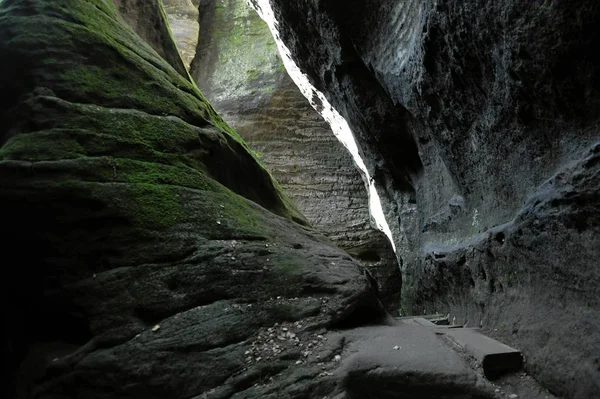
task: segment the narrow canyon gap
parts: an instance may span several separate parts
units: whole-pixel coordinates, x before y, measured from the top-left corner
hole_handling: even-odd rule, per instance
[[[600,270],[598,266],[599,244],[598,118],[600,105],[597,48],[600,40],[596,27],[600,6],[595,1],[559,2],[484,1],[477,3],[369,0],[363,1],[271,0],[271,5],[279,34],[295,62],[350,125],[377,186],[393,235],[406,241],[395,245],[403,262],[402,304],[412,313],[442,312],[451,314],[471,326],[484,326],[523,349],[531,372],[562,396],[583,398],[597,396],[600,348],[598,315]]]
[[[592,1],[479,2],[477,6],[449,1],[333,0],[251,1],[266,23],[242,0],[4,0],[0,2],[0,55],[7,61],[0,66],[0,198],[4,207],[4,263],[13,276],[4,279],[3,386],[9,398],[269,398],[487,398],[594,398],[600,391],[599,193],[600,163],[598,45],[600,6]],[[485,374],[485,365],[464,357],[450,329],[420,318],[392,319],[400,302],[403,314],[442,313],[460,331],[473,327],[522,351],[525,368],[498,381]]]
[[[370,202],[363,180],[367,182],[371,180],[368,176],[361,177],[364,165],[347,125],[336,111],[318,106],[327,121],[323,121],[303,96],[311,98],[314,91],[306,79],[279,48],[282,44],[274,40],[268,26],[244,0],[230,0],[226,2],[208,2],[199,6],[198,20],[203,28],[195,50],[190,46],[194,33],[192,29],[185,29],[175,33],[176,42],[185,44],[179,49],[182,55],[196,53],[191,65],[191,74],[201,90],[219,113],[246,141],[259,155],[261,159],[309,222],[360,261],[370,272],[378,283],[381,295],[387,308],[395,314],[400,306],[401,279],[400,272],[393,250],[394,241],[386,242],[385,235],[377,231],[377,227],[389,237],[392,235],[374,195]],[[188,7],[167,6],[167,13],[171,22],[177,26],[190,23]],[[352,146],[351,156],[347,156],[345,147],[336,141],[328,122],[333,124],[335,131]],[[370,228],[370,213],[377,215]],[[368,184],[369,190],[374,191],[373,184]],[[357,172],[357,164],[363,168]],[[317,102],[327,101],[323,97]]]

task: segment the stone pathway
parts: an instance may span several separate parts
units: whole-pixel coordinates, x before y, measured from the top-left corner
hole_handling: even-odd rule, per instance
[[[367,327],[360,328],[341,333],[345,336],[346,344],[342,353],[342,361],[340,367],[333,373],[340,378],[347,398],[416,398],[431,399],[443,397],[472,398],[495,398],[494,389],[485,379],[468,366],[459,354],[437,337],[434,331],[422,326],[400,321],[396,325]]]
[[[399,319],[397,323],[403,323],[420,326],[431,330],[450,347],[454,349],[473,370],[480,375],[485,377],[494,388],[494,392],[498,398],[555,399],[557,398],[547,391],[523,370],[524,359],[520,351],[487,336],[480,329],[472,328],[465,328],[459,325],[454,325],[445,318],[436,319],[436,324],[424,317],[408,317]]]
[[[296,363],[286,370],[284,366],[243,392],[230,396],[227,391],[216,389],[199,398],[218,399],[224,398],[247,399],[258,397],[271,399],[281,397],[281,392],[288,392],[290,386],[298,386],[297,392],[321,399],[437,399],[441,398],[480,399],[556,399],[522,370],[522,357],[519,351],[484,335],[477,330],[438,321],[447,325],[438,325],[424,318],[403,318],[395,320],[390,318],[388,325],[377,325],[337,331],[305,331],[299,323],[281,323],[262,331],[246,355],[249,368],[253,364],[268,367],[283,358],[294,359]],[[239,375],[240,382],[246,379],[249,372]]]

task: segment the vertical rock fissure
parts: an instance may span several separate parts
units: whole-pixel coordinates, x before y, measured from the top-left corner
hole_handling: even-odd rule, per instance
[[[310,82],[308,78],[299,68],[293,60],[289,50],[281,40],[278,29],[278,23],[268,0],[245,0],[249,5],[255,9],[260,17],[264,20],[272,34],[284,65],[288,73],[301,92],[308,100],[311,105],[329,124],[334,135],[350,153],[354,162],[364,179],[368,193],[369,201],[369,211],[372,221],[376,227],[386,235],[395,253],[396,251],[395,240],[384,214],[380,199],[373,179],[360,155],[360,149],[347,122],[341,115],[329,102],[322,93],[317,90]]]

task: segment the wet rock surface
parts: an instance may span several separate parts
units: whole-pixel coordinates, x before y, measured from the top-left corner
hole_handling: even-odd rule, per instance
[[[573,6],[558,2],[482,2],[476,6],[468,4],[378,1],[324,2],[309,0],[293,2],[271,1],[282,37],[299,66],[348,121],[363,149],[364,157],[384,197],[386,211],[403,263],[403,308],[412,313],[451,312],[473,325],[488,324],[515,332],[515,341],[527,358],[527,369],[560,396],[583,398],[597,395],[599,375],[595,350],[599,335],[597,293],[598,224],[594,215],[598,213],[598,166],[592,159],[600,136],[598,128],[599,90],[597,74],[599,60],[588,49],[597,47],[600,39],[594,24],[600,14],[600,6],[594,1],[582,1]]]

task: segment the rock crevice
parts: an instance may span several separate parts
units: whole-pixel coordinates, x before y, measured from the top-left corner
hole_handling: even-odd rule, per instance
[[[367,194],[364,183],[350,156],[334,136],[329,126],[311,106],[288,75],[278,53],[276,44],[267,26],[247,3],[241,0],[230,0],[226,2],[205,2],[199,6],[199,19],[205,23],[191,71],[199,87],[222,117],[238,132],[256,153],[311,224],[325,234],[336,244],[360,260],[371,271],[378,283],[386,306],[395,313],[398,309],[401,284],[400,270],[393,251],[384,234],[371,227]],[[375,253],[376,257],[364,257],[363,253]]]

